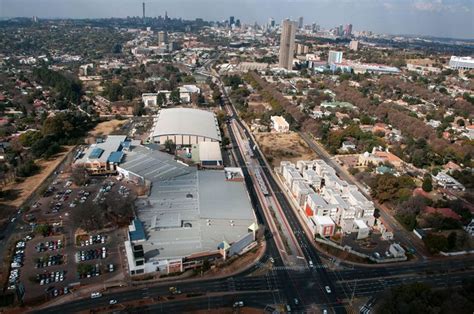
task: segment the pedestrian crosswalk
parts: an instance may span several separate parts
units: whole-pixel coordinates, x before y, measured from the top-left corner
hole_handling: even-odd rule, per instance
[[[322,268],[326,269],[329,267],[325,265],[314,265],[313,267],[305,266],[300,266],[296,265],[290,266],[279,266],[269,265],[259,262],[257,262],[255,266],[255,267],[260,268],[266,268],[270,269],[274,271],[289,271],[287,270],[296,271],[306,271],[314,269],[322,269]]]

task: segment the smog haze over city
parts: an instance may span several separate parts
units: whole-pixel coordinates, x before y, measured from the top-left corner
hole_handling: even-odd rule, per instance
[[[240,16],[244,23],[265,22],[270,16],[279,21],[287,17],[297,18],[303,14],[308,21],[316,21],[321,25],[327,27],[331,25],[350,23],[357,25],[357,30],[370,30],[381,33],[427,35],[441,37],[474,39],[474,2],[470,0],[310,0],[159,0],[145,1],[150,16],[164,15],[166,10],[170,16],[187,19],[202,18],[206,20],[222,20],[231,15]],[[0,17],[35,16],[49,18],[101,18],[135,16],[141,15],[141,1],[131,0],[37,0],[2,0],[0,4]]]
[[[473,0],[36,0],[0,0],[0,261],[0,312],[5,313],[254,313],[389,314],[474,313],[474,53]]]

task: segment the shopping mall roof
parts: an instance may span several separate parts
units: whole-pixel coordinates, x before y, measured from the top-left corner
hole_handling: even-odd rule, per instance
[[[218,122],[213,112],[203,110],[187,108],[171,108],[169,109],[164,109],[160,110],[155,120],[156,120],[152,134],[153,137],[172,135],[188,135],[204,137],[219,141],[221,140],[221,137]]]
[[[255,223],[256,219],[243,182],[227,181],[225,177],[225,171],[219,170],[198,171],[194,168],[189,168],[189,172],[170,179],[153,181],[149,198],[137,201],[137,209],[138,217],[143,223],[148,236],[147,241],[142,242],[147,259],[166,259],[183,257],[198,253],[216,250],[218,245],[224,241],[232,243],[247,235],[251,226]]]

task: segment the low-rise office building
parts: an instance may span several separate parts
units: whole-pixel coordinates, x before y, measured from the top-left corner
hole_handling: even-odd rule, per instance
[[[113,174],[117,172],[117,165],[119,165],[123,158],[124,154],[124,148],[129,146],[129,142],[126,141],[126,136],[116,135],[110,135],[104,140],[91,145],[83,151],[79,152],[74,161],[73,166],[78,167],[84,167],[90,174]]]

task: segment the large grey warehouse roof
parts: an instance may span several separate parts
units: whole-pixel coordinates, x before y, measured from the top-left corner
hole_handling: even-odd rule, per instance
[[[127,153],[123,161],[120,165],[120,167],[139,176],[143,177],[152,182],[160,180],[165,180],[189,173],[195,171],[195,170],[185,165],[179,163],[174,160],[172,156],[162,152],[147,148],[143,146],[137,146],[131,151]]]
[[[143,222],[144,227],[148,236],[147,241],[141,243],[144,248],[146,258],[156,260],[174,258],[179,258],[202,252],[215,251],[219,243],[223,241],[231,243],[240,239],[248,233],[248,229],[256,220],[243,182],[225,181],[225,171],[214,170],[198,171],[194,168],[189,168],[191,172],[163,180],[153,181],[151,192],[147,199],[141,199],[137,201],[137,211],[139,219]]]
[[[187,135],[200,136],[220,141],[221,139],[218,123],[216,118],[213,112],[203,110],[187,108],[172,108],[168,109],[164,109],[160,110],[157,117],[152,135],[154,137],[170,135]]]

